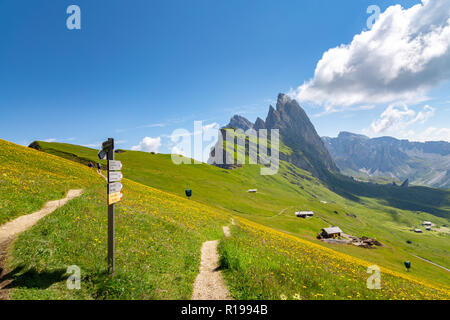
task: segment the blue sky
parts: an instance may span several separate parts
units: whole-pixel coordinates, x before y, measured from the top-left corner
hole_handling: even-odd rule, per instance
[[[327,90],[316,82],[304,90],[296,89],[313,78],[317,63],[328,49],[351,43],[354,36],[367,29],[367,6],[377,4],[383,13],[391,5],[400,4],[405,10],[421,1],[369,1],[229,0],[188,1],[160,0],[108,1],[66,0],[1,0],[0,5],[0,138],[22,144],[38,139],[94,146],[110,136],[116,138],[122,148],[137,147],[144,137],[161,138],[160,152],[169,152],[167,137],[174,129],[183,128],[192,131],[194,119],[224,125],[235,112],[254,121],[257,115],[265,119],[269,104],[273,104],[279,92],[289,92],[295,97],[307,97],[302,103],[320,135],[336,136],[339,131],[353,131],[373,136],[390,134],[417,140],[438,137],[446,140],[450,115],[450,86],[447,72],[438,78],[424,80],[425,86],[418,85],[422,95],[404,103],[394,92],[392,101],[365,102],[361,100],[342,108],[321,103],[318,98],[310,99],[312,90]],[[81,9],[81,30],[67,30],[66,25],[66,7],[76,3]],[[426,137],[422,133],[434,127]]]

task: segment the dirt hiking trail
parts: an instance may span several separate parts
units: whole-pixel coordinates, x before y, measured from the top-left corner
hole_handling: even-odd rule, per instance
[[[201,249],[201,256],[200,271],[195,281],[193,291],[192,300],[232,300],[231,296],[223,279],[219,269],[219,256],[217,248],[220,240],[213,240],[204,242]],[[226,238],[232,235],[228,226],[223,226],[223,231]]]
[[[223,231],[226,238],[227,238],[231,237],[231,233],[229,227],[227,226],[223,226]]]
[[[8,251],[10,245],[17,235],[33,226],[35,224],[41,219],[54,211],[58,208],[65,205],[69,201],[82,195],[82,190],[69,190],[67,196],[63,199],[47,202],[41,210],[27,215],[21,216],[0,226],[0,300],[8,299],[8,289],[5,289],[11,281],[7,279],[7,273],[5,269],[6,262]]]

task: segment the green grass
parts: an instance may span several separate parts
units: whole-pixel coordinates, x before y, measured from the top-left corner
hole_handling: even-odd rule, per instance
[[[440,225],[447,223],[446,219],[427,214],[395,209],[376,199],[363,197],[357,204],[330,191],[308,173],[282,162],[279,175],[273,176],[260,176],[258,166],[249,166],[229,171],[206,165],[174,165],[168,155],[156,155],[128,151],[117,156],[124,164],[124,199],[117,207],[116,235],[117,239],[117,275],[111,279],[106,274],[106,227],[105,182],[97,177],[85,186],[84,194],[40,221],[37,225],[20,236],[15,243],[8,262],[8,269],[13,270],[13,299],[185,299],[191,296],[193,282],[198,271],[201,243],[206,240],[221,239],[220,249],[223,272],[234,298],[250,299],[261,298],[300,297],[304,299],[366,299],[411,299],[448,298],[448,290],[438,291],[435,287],[449,288],[449,278],[443,270],[410,256],[408,251],[445,265],[448,255],[448,232],[414,235],[408,230],[410,224],[419,224],[424,218]],[[327,245],[315,239],[316,232],[330,223],[339,225],[347,234],[374,236],[386,244],[385,248],[370,250],[347,246]],[[368,264],[376,264],[382,267],[383,291],[369,291],[365,288],[367,276],[366,269]],[[85,159],[95,160],[96,150],[68,145],[51,144],[44,147],[44,152],[61,147],[65,150],[52,151],[62,156],[83,151]],[[82,271],[82,289],[70,291],[65,286],[65,272],[70,265],[78,265]],[[243,223],[232,227],[232,237],[224,241],[221,227],[229,222],[231,215],[243,217],[258,223]],[[311,219],[298,219],[292,214],[299,209],[313,210],[317,215]],[[95,173],[79,164],[73,164],[76,169],[60,178],[75,177],[84,170],[91,175]],[[414,263],[410,274],[404,271],[403,262],[406,258]],[[193,201],[184,197],[184,188],[193,188]],[[16,146],[16,153],[29,152],[25,148]],[[258,193],[250,194],[245,191],[250,188],[258,188]],[[413,241],[412,249],[405,241],[411,237]],[[33,151],[36,158],[47,155]],[[56,158],[52,157],[45,160],[50,163]]]
[[[70,161],[54,156],[42,153],[30,148],[19,148],[14,144],[1,140],[0,141],[0,225],[19,216],[31,213],[42,208],[46,201],[64,198],[69,189],[77,189],[85,187],[92,183],[100,181],[100,177],[86,167],[82,167]]]
[[[110,279],[107,272],[107,219],[103,184],[96,184],[86,189],[82,197],[75,199],[42,220],[34,227],[21,235],[15,243],[9,262],[8,269],[13,271],[13,299],[189,299],[192,293],[192,285],[198,272],[201,245],[204,241],[222,237],[221,227],[228,220],[227,215],[211,209],[203,205],[125,180],[124,184],[127,196],[116,208],[116,264],[117,274]],[[80,266],[82,279],[81,290],[67,290],[66,285],[66,269],[72,265]]]
[[[174,165],[169,155],[129,151],[115,156],[125,164],[123,170],[125,177],[143,184],[183,196],[186,188],[193,189],[193,199],[211,206],[316,243],[400,272],[406,273],[403,262],[409,259],[415,268],[415,276],[441,286],[450,287],[450,279],[448,273],[437,267],[413,257],[412,253],[448,267],[449,255],[449,233],[430,232],[418,235],[411,231],[411,226],[420,226],[424,220],[432,221],[440,226],[449,223],[448,219],[417,211],[404,210],[392,207],[386,197],[374,198],[359,196],[356,202],[332,192],[310,174],[281,160],[279,174],[272,176],[261,176],[258,166],[245,166],[231,171],[204,164],[196,165]],[[370,250],[349,246],[326,244],[314,238],[320,229],[331,224],[340,226],[344,232],[357,236],[366,236],[375,237],[387,247]],[[44,151],[54,153],[81,154],[85,159],[95,160],[97,150],[67,144],[49,143],[39,143]],[[294,212],[299,210],[311,210],[315,212],[315,217],[311,219],[299,219],[294,216]],[[448,202],[444,203],[435,208],[448,213]],[[249,188],[258,188],[258,193],[254,194],[246,193]],[[380,189],[375,184],[366,185],[367,189]],[[356,184],[346,181],[352,188]],[[420,201],[420,197],[417,197],[411,201]],[[407,240],[413,241],[411,245],[406,243]],[[396,192],[408,192],[408,190],[400,190]],[[443,192],[445,198],[450,194]],[[363,195],[369,192],[363,189]],[[426,188],[426,192],[434,189]]]
[[[250,224],[244,224],[231,227],[233,236],[222,241],[219,248],[222,259],[223,272],[233,296],[237,299],[295,299],[300,300],[341,299],[440,299],[448,297],[448,291],[428,287],[407,277],[402,277],[397,274],[387,270],[381,269],[381,290],[367,288],[367,268],[371,263],[359,261],[345,255],[341,255],[304,241],[300,241],[296,238],[287,238],[284,234]]]

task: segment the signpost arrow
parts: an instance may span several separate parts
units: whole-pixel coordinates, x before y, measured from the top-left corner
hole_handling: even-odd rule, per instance
[[[108,204],[111,205],[117,202],[118,202],[122,199],[123,195],[121,192],[115,192],[117,193],[109,194],[108,197]]]
[[[111,171],[110,173],[109,171],[108,180],[110,182],[118,182],[122,180],[123,176],[123,174],[119,171]]]
[[[108,184],[108,194],[111,194],[120,192],[122,190],[123,186],[120,182],[114,182],[116,183],[112,183]]]
[[[111,171],[118,171],[122,169],[122,163],[120,161],[110,160],[108,161],[109,167],[107,168]]]

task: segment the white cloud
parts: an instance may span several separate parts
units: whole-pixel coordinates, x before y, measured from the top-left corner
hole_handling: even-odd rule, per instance
[[[420,133],[416,134],[413,132],[410,133],[413,138],[412,139],[416,141],[445,141],[450,142],[450,128],[442,128],[428,127],[426,130]]]
[[[430,118],[434,115],[435,109],[427,105],[423,109],[423,110],[417,113],[411,109],[405,104],[398,105],[392,104],[387,107],[385,111],[381,114],[380,118],[373,121],[370,127],[371,131],[376,134],[387,132],[394,132],[405,129],[415,123],[424,123]]]
[[[360,106],[344,107],[337,107],[333,109],[329,109],[319,113],[311,115],[313,116],[311,117],[319,117],[333,113],[343,111],[354,111],[371,110],[375,108],[375,105],[358,105]]]
[[[100,148],[102,144],[100,143],[92,143],[90,144],[83,144],[82,146],[90,148]]]
[[[309,102],[320,105],[325,106],[326,111],[331,111],[339,107],[366,104],[388,103],[401,101],[406,102],[416,102],[425,100],[428,91],[439,83],[450,78],[450,1],[445,0],[422,0],[422,3],[405,10],[400,5],[390,6],[383,12],[371,30],[355,35],[351,43],[342,45],[331,49],[324,53],[316,67],[314,77],[290,93],[301,102]]]
[[[72,138],[51,138],[43,140],[45,142],[68,142],[76,140],[74,137],[70,137]]]
[[[431,126],[423,128],[417,128],[421,125],[423,125],[434,116],[435,110],[436,109],[426,104],[418,113],[404,104],[398,105],[392,104],[386,108],[379,118],[372,122],[369,128],[363,130],[363,133],[371,136],[388,135],[403,139],[407,139],[411,141],[450,141],[450,128],[436,128]]]
[[[121,133],[132,130],[136,129],[151,128],[155,128],[159,127],[161,128],[166,126],[166,124],[162,123],[156,123],[154,124],[150,124],[138,126],[133,128],[123,129],[116,129],[117,134],[118,133]]]
[[[138,151],[153,152],[157,153],[159,148],[161,145],[161,137],[152,138],[150,137],[144,137],[138,145],[132,147],[131,150]]]
[[[202,125],[203,133],[208,132],[210,132],[212,130],[217,134],[218,129],[219,131],[220,125],[216,122],[211,123],[203,126]]]

